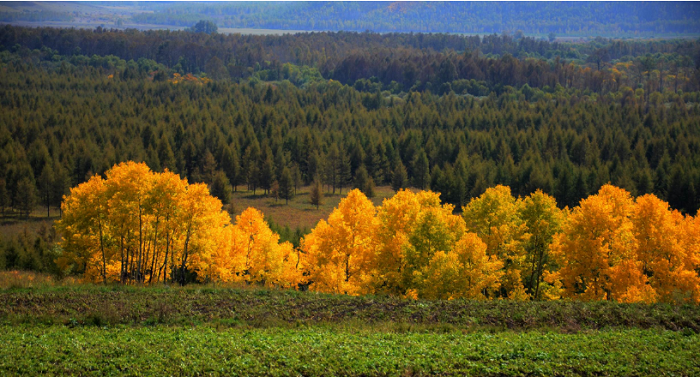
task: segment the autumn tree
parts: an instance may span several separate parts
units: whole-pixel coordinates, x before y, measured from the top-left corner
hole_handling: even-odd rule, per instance
[[[526,232],[531,235],[524,244],[526,258],[523,270],[524,274],[524,281],[528,294],[534,299],[540,299],[550,297],[556,297],[558,293],[556,286],[546,285],[545,292],[541,289],[545,275],[556,272],[558,268],[549,255],[549,248],[553,240],[554,235],[560,231],[565,219],[565,212],[557,207],[555,199],[539,190],[523,199],[518,209],[519,215],[526,227]]]
[[[104,180],[99,176],[94,176],[85,183],[73,188],[63,204],[64,217],[58,223],[58,227],[63,234],[63,243],[64,253],[56,262],[65,271],[70,272],[84,273],[87,280],[102,280],[105,284],[107,280],[107,263],[113,261],[114,248],[104,245],[111,244],[108,231],[107,211],[108,199]],[[68,270],[75,267],[75,271]]]
[[[647,284],[647,278],[643,272],[643,263],[636,258],[637,242],[634,235],[634,225],[630,218],[634,210],[634,202],[629,192],[611,185],[604,185],[598,193],[581,201],[580,205],[573,209],[561,233],[556,235],[551,248],[561,268],[559,272],[564,286],[564,296],[588,301],[595,300],[612,300],[625,302],[644,301],[653,301],[654,292]]]
[[[311,284],[310,288],[317,291],[356,295],[366,292],[371,283],[373,271],[368,267],[372,265],[377,246],[375,236],[377,225],[374,205],[362,192],[356,189],[349,192],[346,198],[342,199],[339,205],[329,216],[328,221],[321,220],[311,233],[305,237],[302,243],[302,248],[308,259],[307,264],[309,271],[308,279]]]
[[[698,253],[698,221],[691,217],[684,218],[678,211],[671,211],[668,204],[652,194],[648,194],[637,198],[630,218],[633,226],[633,232],[636,242],[636,256],[641,263],[641,267],[659,301],[672,303],[681,302],[687,302],[698,303],[700,299],[700,277],[696,271],[699,264]]]
[[[117,165],[106,172],[106,180],[95,175],[87,182],[72,189],[62,205],[64,215],[58,226],[64,235],[63,247],[65,252],[58,262],[65,272],[84,272],[86,279],[93,281],[120,281],[124,283],[149,283],[155,281],[166,281],[167,275],[183,285],[187,280],[187,276],[201,272],[204,280],[207,276],[201,261],[223,242],[224,228],[230,221],[228,214],[221,210],[221,202],[210,194],[206,184],[188,184],[172,172],[154,173],[144,164],[129,162]]]
[[[504,272],[502,271],[503,263],[496,258],[490,258],[486,252],[486,246],[475,233],[465,233],[454,245],[450,251],[438,251],[431,259],[429,263],[419,276],[422,277],[419,297],[430,299],[456,299],[460,298],[473,299],[488,299],[499,287],[501,278]]]
[[[476,233],[487,244],[487,254],[494,257],[503,262],[506,271],[502,281],[501,296],[516,299],[524,299],[528,297],[523,284],[523,274],[526,258],[525,243],[529,237],[526,224],[520,217],[519,210],[522,202],[512,196],[510,187],[498,185],[488,189],[480,196],[471,200],[463,209],[463,215],[468,230]]]

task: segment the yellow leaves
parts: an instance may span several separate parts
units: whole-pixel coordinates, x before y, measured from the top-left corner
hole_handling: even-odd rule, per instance
[[[232,222],[204,184],[189,184],[171,172],[152,173],[145,164],[128,163],[119,164],[106,173],[106,179],[96,176],[72,189],[62,205],[64,215],[58,226],[62,230],[64,252],[57,262],[66,272],[82,273],[87,281],[145,282],[175,280],[194,273],[199,281],[242,282],[290,288],[306,282],[312,290],[352,295],[380,293],[415,299],[546,299],[613,300],[623,302],[700,302],[700,218],[685,217],[651,194],[633,199],[628,191],[607,184],[570,211],[557,209],[556,200],[539,190],[522,199],[513,197],[508,186],[493,187],[464,207],[462,216],[454,215],[452,205],[441,205],[438,193],[402,190],[376,208],[360,191],[354,190],[304,238],[299,251],[272,232],[260,211],[249,207]]]
[[[494,188],[489,188],[478,198],[471,200],[469,204],[463,208],[463,216],[469,230],[474,232],[486,243],[488,255],[496,257],[504,262],[506,268],[509,272],[503,282],[503,289],[508,296],[521,291],[523,287],[521,273],[526,256],[525,243],[529,237],[526,225],[518,212],[521,206],[521,201],[513,197],[509,187],[499,185]]]
[[[167,81],[173,84],[178,84],[184,82],[188,82],[200,85],[207,84],[213,81],[206,77],[199,78],[195,76],[191,73],[187,73],[184,77],[178,73],[173,73],[173,77]]]
[[[700,298],[700,279],[695,272],[697,266],[698,234],[697,221],[693,218],[684,218],[678,211],[671,211],[668,204],[653,195],[647,195],[637,198],[634,211],[631,217],[634,227],[634,234],[637,241],[636,253],[644,271],[649,274],[649,286],[653,289],[658,300],[665,302],[698,302]]]
[[[289,243],[278,244],[279,236],[271,231],[265,222],[262,213],[252,208],[238,216],[236,225],[231,225],[228,213],[221,210],[222,203],[210,194],[206,184],[189,184],[171,172],[154,173],[143,163],[126,162],[115,166],[105,174],[106,180],[96,176],[72,190],[63,203],[64,216],[59,225],[64,236],[63,243],[64,253],[58,262],[65,271],[79,269],[90,281],[113,280],[142,282],[167,281],[168,275],[174,280],[184,277],[183,269],[195,274],[200,281],[247,281],[289,287],[296,285],[301,277],[298,254]]]
[[[566,289],[565,295],[587,300],[615,299],[624,293],[617,280],[639,283],[639,280],[629,279],[625,280],[620,277],[624,269],[612,267],[620,265],[630,268],[635,267],[626,263],[633,257],[634,238],[632,232],[632,224],[629,217],[633,208],[633,200],[628,192],[610,185],[601,187],[599,193],[581,201],[580,206],[573,210],[562,232],[556,236],[551,250],[557,257],[562,268],[561,272]]]
[[[370,200],[360,191],[356,189],[351,191],[340,203],[338,207],[331,213],[327,222],[322,220],[303,241],[302,248],[307,255],[309,271],[309,279],[312,283],[311,289],[327,292],[351,294],[365,293],[369,288],[365,283],[371,280],[367,275],[372,273],[371,265],[374,261],[377,247],[375,235],[378,223],[375,215],[376,209]]]
[[[698,266],[693,261],[693,247],[697,242],[691,218],[685,218],[676,211],[671,211],[667,203],[652,195],[645,195],[633,200],[630,194],[624,190],[607,184],[597,194],[582,201],[580,206],[574,209],[562,233],[557,235],[552,248],[562,266],[560,272],[566,296],[586,300],[614,300],[622,302],[653,302],[657,301],[672,302],[697,302],[700,298],[700,280],[695,270]]]
[[[258,282],[267,285],[295,286],[299,281],[301,277],[300,271],[297,270],[298,254],[288,242],[279,244],[279,236],[271,230],[265,221],[262,213],[255,208],[248,208],[241,215],[237,216],[235,225],[230,227],[236,241],[232,245],[231,254],[236,263],[235,269],[244,280],[251,282]]]

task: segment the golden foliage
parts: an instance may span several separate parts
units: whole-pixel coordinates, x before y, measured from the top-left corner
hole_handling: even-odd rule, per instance
[[[376,293],[412,298],[439,299],[546,299],[611,300],[626,302],[700,303],[700,218],[681,215],[652,194],[635,199],[627,191],[607,184],[570,211],[558,209],[555,199],[539,190],[522,199],[513,197],[508,186],[493,187],[464,207],[462,216],[453,214],[454,206],[442,204],[437,192],[401,190],[377,207],[359,190],[350,191],[335,210],[306,236],[298,250],[271,231],[261,212],[251,207],[242,212],[232,224],[220,201],[210,195],[206,184],[189,184],[171,172],[152,173],[144,163],[127,162],[115,166],[102,177],[94,176],[71,191],[62,204],[64,215],[58,226],[63,236],[63,252],[57,263],[68,273],[82,273],[86,281],[156,282],[169,280],[184,282],[187,274],[195,273],[199,281],[238,282],[293,288],[306,283],[311,290],[354,295]]]
[[[154,173],[143,163],[126,162],[115,166],[105,173],[106,179],[96,176],[75,188],[65,198],[62,207],[64,214],[58,226],[63,235],[63,254],[56,262],[67,272],[82,272],[87,281],[114,281],[142,283],[176,281],[184,282],[185,273],[195,273],[199,281],[247,281],[287,287],[296,286],[302,274],[298,270],[298,254],[289,243],[278,244],[279,236],[271,231],[258,210],[248,209],[238,216],[236,224],[232,226],[228,213],[222,210],[221,202],[210,194],[206,184],[189,184],[171,172]]]

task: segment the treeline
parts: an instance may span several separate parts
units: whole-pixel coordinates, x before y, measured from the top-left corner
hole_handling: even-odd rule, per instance
[[[609,182],[638,195],[652,192],[686,214],[694,214],[700,202],[700,138],[698,92],[653,92],[625,87],[605,95],[560,87],[543,90],[524,85],[520,88],[504,87],[499,96],[494,92],[483,98],[454,94],[364,92],[334,81],[314,81],[302,89],[285,82],[265,83],[255,80],[241,84],[217,81],[205,84],[199,79],[186,80],[150,77],[147,64],[130,63],[123,71],[62,64],[53,72],[13,61],[0,71],[0,210],[11,208],[28,213],[34,206],[57,207],[66,190],[126,159],[146,162],[154,171],[171,170],[194,182],[206,182],[216,196],[227,202],[226,193],[243,185],[255,193],[268,193],[287,168],[296,188],[320,179],[332,192],[358,186],[370,195],[372,184],[431,189],[442,193],[441,199],[460,207],[496,184],[510,185],[515,195],[525,196],[539,189],[552,194],[560,205],[571,207]],[[469,84],[486,85],[474,80]]]
[[[490,188],[462,208],[462,215],[455,215],[453,205],[441,203],[439,194],[428,191],[412,192],[404,189],[377,207],[359,190],[352,190],[326,220],[321,220],[297,249],[287,242],[279,243],[279,236],[271,231],[260,212],[249,207],[232,224],[220,201],[212,197],[204,184],[188,184],[172,172],[152,173],[146,165],[129,162],[118,165],[71,190],[63,205],[64,217],[56,224],[63,236],[56,264],[64,274],[81,274],[87,281],[132,283],[185,282],[243,282],[345,294],[384,294],[425,299],[487,299],[498,298],[543,300],[565,298],[630,302],[700,302],[700,221],[671,210],[667,203],[650,194],[634,198],[627,191],[607,184],[572,209],[558,209],[555,199],[539,190],[523,198],[514,198],[506,185]]]
[[[133,19],[141,23],[189,26],[200,19],[210,19],[225,27],[306,30],[334,30],[375,31],[477,33],[499,33],[519,30],[529,34],[533,33],[543,35],[550,33],[591,36],[602,35],[662,35],[678,33],[698,33],[700,26],[697,21],[700,12],[695,4],[651,2],[637,5],[618,3],[575,2],[531,3],[489,3],[467,2],[426,4],[420,3],[345,2],[313,2],[307,3],[226,3],[217,4],[151,3],[142,5],[153,12],[136,14]]]
[[[457,79],[485,79],[492,85],[521,85],[527,82],[531,86],[577,85],[585,76],[595,74],[581,72],[585,64],[598,71],[620,61],[634,61],[639,70],[634,86],[645,79],[643,72],[657,70],[675,75],[677,70],[686,70],[685,76],[691,76],[689,69],[700,67],[700,49],[697,41],[618,41],[598,39],[593,43],[566,44],[506,35],[462,36],[443,34],[385,34],[342,32],[334,33],[311,33],[277,36],[225,35],[179,31],[95,30],[43,28],[32,29],[5,25],[0,33],[0,48],[11,51],[51,49],[56,56],[115,56],[125,60],[149,59],[183,74],[226,70],[226,78],[238,79],[250,76],[251,72],[267,69],[278,79],[285,63],[316,68],[327,79],[339,80],[351,84],[359,78],[370,79],[374,76],[386,84],[396,81],[407,91],[418,82],[434,84],[428,88],[435,92],[441,84]],[[559,74],[573,59],[581,68],[569,73]],[[527,58],[552,59],[558,58],[556,65]],[[490,59],[480,55],[513,56],[502,59]],[[511,71],[528,79],[509,77]],[[361,65],[352,73],[348,72],[352,64]],[[449,66],[441,67],[447,61],[454,65],[454,73]],[[641,57],[652,59],[642,63]]]

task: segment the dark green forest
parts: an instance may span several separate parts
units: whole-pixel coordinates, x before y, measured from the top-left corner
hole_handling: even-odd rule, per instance
[[[354,186],[370,193],[372,185],[425,188],[440,192],[444,201],[460,206],[495,184],[509,185],[515,195],[526,195],[539,188],[555,196],[561,206],[573,206],[608,182],[637,194],[654,193],[685,213],[694,214],[700,203],[700,102],[699,45],[698,41],[619,41],[600,39],[589,44],[561,44],[507,36],[461,37],[450,35],[347,33],[319,33],[279,36],[250,36],[158,31],[153,32],[4,27],[0,33],[0,209],[27,212],[35,205],[57,207],[68,189],[124,160],[144,161],[154,170],[168,169],[211,186],[213,193],[226,201],[227,190],[245,187],[257,193],[267,193],[286,168],[297,183],[308,184],[319,178],[331,192]]]

